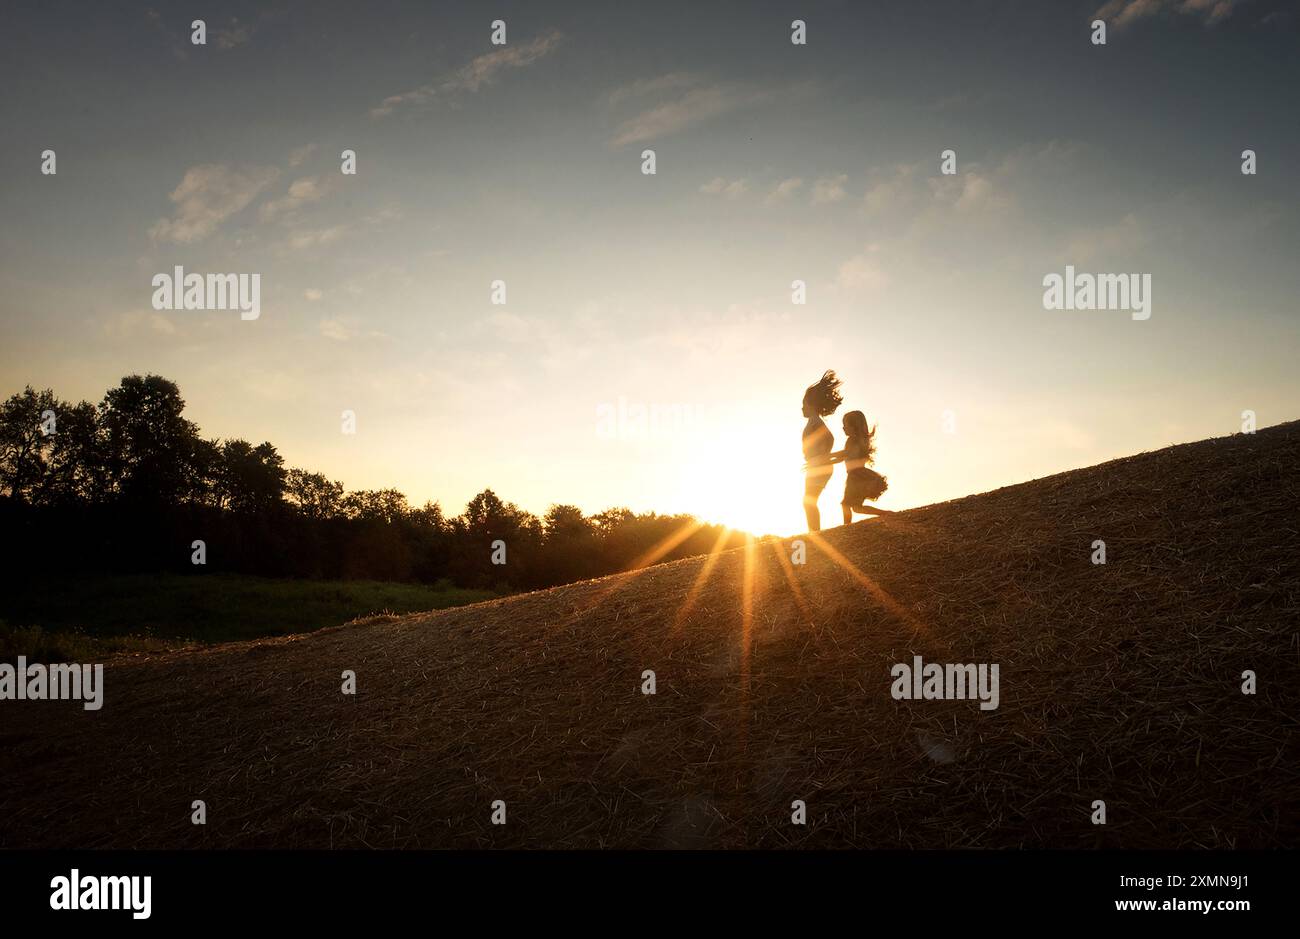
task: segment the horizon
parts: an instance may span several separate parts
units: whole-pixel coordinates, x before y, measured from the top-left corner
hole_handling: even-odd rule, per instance
[[[10,89],[0,113],[20,144],[1,152],[0,373],[11,395],[27,385],[95,403],[125,374],[160,374],[176,382],[204,436],[272,442],[289,465],[328,475],[351,490],[392,488],[454,514],[485,487],[540,517],[550,504],[688,515],[759,535],[803,532],[799,397],[829,367],[844,380],[844,405],[827,423],[841,446],[840,416],[858,408],[879,428],[876,468],[890,479],[883,509],[927,505],[1163,447],[1237,432],[1249,410],[1262,429],[1300,417],[1296,348],[1297,133],[1292,120],[1300,87],[1296,9],[1265,0],[1200,7],[1095,0],[1038,7],[937,3],[867,9],[824,3],[609,9],[590,4],[420,7],[230,3],[207,15],[207,45],[190,42],[191,11],[50,6],[13,12],[0,67]],[[156,306],[154,277],[175,270],[258,277],[258,315]],[[1080,309],[1073,289],[1049,309],[1044,280],[1119,275],[1134,277],[1133,308]],[[835,524],[842,470],[822,498],[823,525]],[[1105,46],[1089,41],[1094,15],[1110,24]],[[807,21],[807,45],[790,43],[793,17]],[[491,44],[491,20],[508,23],[504,45]],[[57,153],[57,173],[40,172],[46,148]],[[644,149],[655,150],[656,174],[642,173]],[[1245,149],[1258,155],[1257,173],[1242,173]]]
[[[1158,450],[1233,436],[1238,433],[1253,433],[1265,431],[1299,421],[1299,416],[1268,425],[1260,425],[1250,430],[1241,430],[1185,441],[1176,441],[1132,453],[1122,454],[1084,465],[1064,467],[1032,478],[1011,480],[998,483],[986,489],[957,494],[929,503],[907,506],[906,509],[923,508],[974,496],[983,495],[1000,489],[1034,482],[1049,477],[1097,467],[1104,464]],[[726,531],[760,540],[773,537],[782,539],[805,532],[799,531],[784,533],[764,531],[753,531],[730,525],[717,519],[699,516],[692,513],[679,513],[660,511],[652,507],[636,513],[664,517],[679,515],[693,515],[696,520],[706,526],[722,526]],[[510,493],[488,484],[473,495],[477,496],[490,491],[505,502],[511,504],[544,522],[548,508],[568,504],[552,502],[540,507],[520,505],[511,497]],[[406,493],[402,492],[411,511],[419,510],[427,501],[437,505],[448,519],[462,516],[469,505],[451,506],[436,498],[417,502]],[[314,470],[299,466],[285,457],[285,469],[305,469],[310,472],[320,472],[329,479],[343,483],[346,493],[362,491],[338,479],[325,468]],[[581,507],[584,515],[590,518],[602,512],[629,509],[626,505],[613,504],[599,508],[589,509]],[[365,488],[371,490],[384,490],[398,487],[382,485]],[[53,391],[58,397],[58,389],[31,388],[38,393],[45,390]],[[198,426],[199,436],[205,439],[213,439],[204,434],[204,428]],[[87,400],[98,408],[101,402],[100,398]],[[727,547],[721,550],[742,550],[744,545]],[[249,439],[248,443],[255,445],[264,442]],[[247,439],[234,435],[231,439]],[[275,441],[265,441],[275,447]],[[184,399],[184,389],[180,388],[181,395]],[[69,401],[73,406],[79,402]],[[128,377],[150,377],[146,376],[123,376]],[[187,410],[190,402],[186,398]],[[649,563],[659,563],[655,559]],[[637,566],[642,564],[639,558]],[[715,544],[714,551],[719,549]]]

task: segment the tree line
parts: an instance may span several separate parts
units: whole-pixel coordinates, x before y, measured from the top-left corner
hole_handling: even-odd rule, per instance
[[[655,561],[708,552],[721,537],[728,548],[743,542],[743,535],[681,515],[638,514],[619,507],[589,516],[573,505],[554,505],[540,518],[484,488],[457,517],[447,518],[437,501],[415,507],[396,489],[349,491],[325,474],[287,466],[273,443],[207,438],[183,415],[185,404],[177,384],[158,375],[129,375],[98,402],[63,402],[50,390],[25,389],[0,403],[0,526],[6,532],[0,562],[9,575],[194,570],[195,541],[203,541],[204,569],[268,576],[409,581],[506,590],[544,587],[630,569],[669,546]],[[505,544],[505,564],[493,563],[493,545]]]

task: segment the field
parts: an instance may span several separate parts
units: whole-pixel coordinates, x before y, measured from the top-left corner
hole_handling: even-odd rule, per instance
[[[474,605],[208,648],[116,656],[107,666],[105,708],[92,714],[75,702],[7,702],[0,740],[0,845],[7,847],[484,847],[1235,848],[1295,845],[1300,778],[1295,739],[1300,708],[1300,422],[1257,433],[1182,445],[806,537],[807,564],[792,563],[793,540],[757,542],[738,550]],[[894,700],[890,668],[917,655],[929,662],[999,664],[999,707],[986,711],[970,700]],[[207,803],[207,825],[190,824],[192,801]],[[807,803],[807,825],[790,824],[793,801]],[[340,693],[345,670],[356,673],[356,695]],[[506,805],[506,825],[491,823],[496,800]],[[642,694],[647,669],[655,672],[656,694]],[[286,629],[307,620],[280,607]],[[1243,694],[1243,672],[1255,673],[1255,694]],[[1105,802],[1106,824],[1092,824],[1096,802]],[[1097,541],[1105,541],[1106,564],[1094,563]]]
[[[493,592],[457,589],[448,585],[431,586],[365,581],[319,581],[271,579],[230,574],[147,574],[137,575],[32,580],[6,585],[0,593],[0,660],[12,661],[17,654],[42,657],[68,655],[80,660],[88,653],[159,650],[194,644],[206,644],[307,632],[380,612],[403,613],[444,608],[493,598]]]

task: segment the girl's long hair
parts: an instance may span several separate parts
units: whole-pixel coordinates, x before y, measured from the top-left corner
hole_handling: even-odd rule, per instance
[[[812,407],[822,417],[832,415],[842,402],[842,396],[838,390],[842,383],[836,376],[834,370],[827,370],[818,382],[808,387],[804,396],[804,404]]]
[[[875,428],[869,426],[865,414],[857,409],[846,413],[843,420],[847,434],[852,437],[859,437],[865,440],[866,448],[866,458],[869,462],[874,454],[874,445],[873,440]]]

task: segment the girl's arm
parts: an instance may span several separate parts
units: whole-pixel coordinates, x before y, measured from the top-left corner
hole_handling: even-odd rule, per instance
[[[814,465],[823,466],[843,462],[845,455],[845,451],[839,451],[827,455],[827,458]],[[803,465],[803,469],[807,469],[815,464],[806,461]]]

